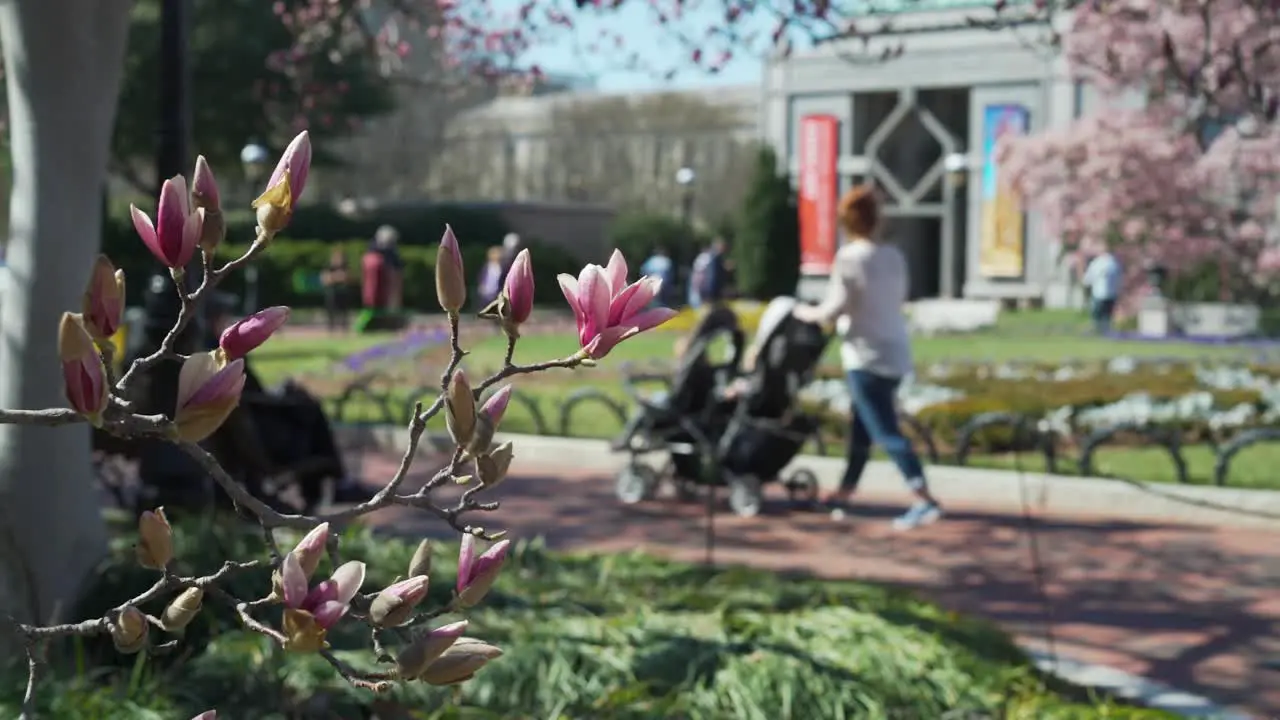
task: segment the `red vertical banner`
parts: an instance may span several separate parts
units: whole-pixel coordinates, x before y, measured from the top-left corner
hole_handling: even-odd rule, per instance
[[[829,115],[808,115],[801,118],[799,132],[799,178],[798,203],[802,275],[825,275],[831,272],[837,247],[836,211],[838,184],[837,163],[839,148],[839,119]]]

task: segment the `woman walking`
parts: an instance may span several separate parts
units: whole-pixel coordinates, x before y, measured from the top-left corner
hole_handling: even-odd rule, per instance
[[[929,490],[923,468],[909,440],[901,433],[895,405],[896,393],[903,377],[913,371],[908,327],[901,311],[908,293],[908,272],[905,258],[897,247],[877,237],[881,209],[873,188],[864,184],[849,190],[840,200],[837,217],[847,242],[837,251],[825,299],[819,305],[798,305],[792,314],[801,321],[824,324],[835,321],[841,340],[841,363],[846,374],[853,407],[845,474],[839,489],[826,502],[835,509],[846,503],[855,491],[870,455],[872,443],[880,445],[899,469],[917,499],[908,511],[894,521],[895,529],[906,530],[934,522],[942,516],[942,509]]]

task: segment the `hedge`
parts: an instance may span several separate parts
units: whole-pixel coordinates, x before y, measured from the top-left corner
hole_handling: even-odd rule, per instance
[[[263,306],[315,307],[324,304],[319,282],[319,271],[328,264],[332,248],[336,245],[342,248],[354,273],[358,276],[362,256],[368,245],[367,239],[349,239],[337,242],[311,239],[301,240],[281,237],[273,241],[269,249],[257,259],[259,303]],[[405,264],[404,293],[404,308],[421,312],[437,311],[434,276],[436,250],[433,246],[401,246],[400,252]],[[564,303],[556,278],[559,273],[577,274],[582,264],[564,249],[530,240],[526,243],[532,252],[536,287],[535,300],[540,303]],[[140,304],[147,285],[146,280],[159,266],[140,240],[134,235],[129,242],[116,242],[106,251],[116,265],[124,270],[129,281],[126,285],[129,305]],[[470,279],[477,277],[485,258],[487,246],[472,243],[463,246],[464,262]],[[242,296],[245,290],[245,272],[230,275],[219,288]],[[248,245],[228,243],[219,248],[217,257],[224,262],[247,251]],[[359,282],[352,284],[353,302],[359,297]]]

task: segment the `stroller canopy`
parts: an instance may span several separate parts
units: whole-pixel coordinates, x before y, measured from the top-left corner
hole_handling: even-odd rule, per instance
[[[797,320],[791,313],[797,303],[792,297],[778,297],[769,303],[762,314],[757,332],[746,352],[751,367],[748,373],[755,376],[755,392],[751,402],[753,411],[759,414],[776,417],[787,411],[799,389],[810,381],[831,339],[819,326]]]

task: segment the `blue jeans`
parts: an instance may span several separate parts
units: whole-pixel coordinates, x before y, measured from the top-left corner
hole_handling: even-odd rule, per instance
[[[1105,334],[1110,331],[1116,303],[1114,298],[1103,299],[1093,298],[1090,304],[1090,313],[1095,329],[1098,334]]]
[[[841,493],[848,493],[856,489],[871,453],[872,443],[878,444],[889,456],[902,474],[907,484],[913,491],[920,492],[926,489],[926,482],[922,465],[909,440],[901,432],[896,411],[895,398],[901,379],[859,370],[847,372],[847,380],[852,401],[852,421],[848,441],[846,470],[841,486]]]

